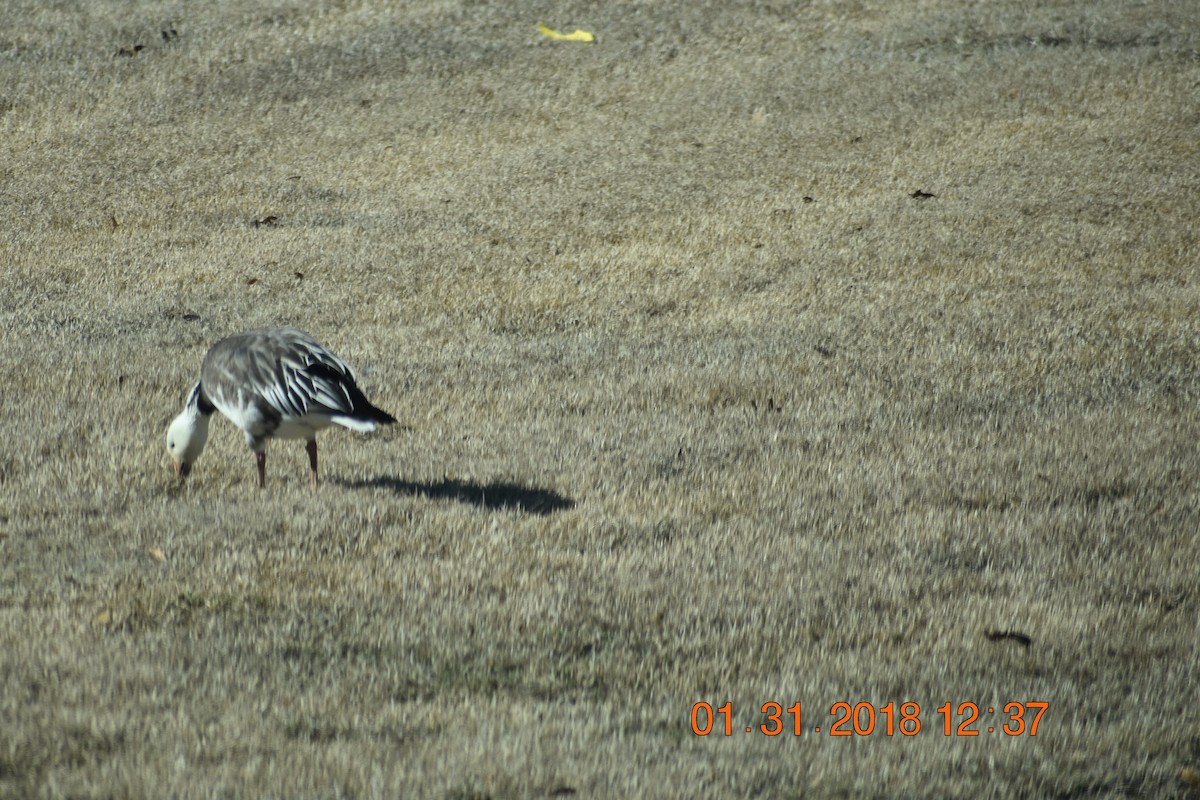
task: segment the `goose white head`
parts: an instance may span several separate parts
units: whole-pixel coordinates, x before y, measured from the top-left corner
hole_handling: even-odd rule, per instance
[[[197,391],[193,390],[188,403],[184,410],[174,419],[167,431],[167,449],[173,460],[176,472],[181,483],[188,475],[192,466],[203,450],[207,442],[209,417],[201,413],[196,402]]]

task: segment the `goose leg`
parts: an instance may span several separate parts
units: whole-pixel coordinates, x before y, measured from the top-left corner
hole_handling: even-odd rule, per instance
[[[258,487],[261,489],[265,488],[265,467],[266,455],[265,451],[256,452],[255,455],[257,471]]]
[[[306,450],[310,461],[311,477],[311,484],[313,491],[317,491],[318,480],[317,443],[315,437],[308,440],[306,444]]]

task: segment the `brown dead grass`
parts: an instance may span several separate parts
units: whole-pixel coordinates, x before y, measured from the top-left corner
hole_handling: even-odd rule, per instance
[[[1191,3],[610,3],[345,3],[7,3],[0,11],[0,368],[0,632],[0,795],[10,797],[1061,797],[1185,797],[1200,759],[1197,439],[1200,435],[1198,220],[1200,216],[1200,16]],[[361,370],[368,393],[404,424],[375,436],[325,435],[321,495],[310,497],[301,445],[275,446],[263,494],[239,433],[221,421],[189,487],[176,492],[161,439],[211,342],[240,328],[284,323],[307,327]],[[942,735],[939,704],[1049,702],[1037,736],[989,734],[1003,719],[986,714],[976,738]],[[919,735],[828,737],[834,702],[921,703]],[[747,734],[765,702],[803,702],[804,736]],[[734,705],[734,736],[690,732],[694,702]],[[536,22],[597,33],[594,47],[542,40]]]

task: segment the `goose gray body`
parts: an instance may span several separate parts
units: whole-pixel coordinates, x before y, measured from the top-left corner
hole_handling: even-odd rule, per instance
[[[254,330],[217,341],[203,358],[199,380],[191,390],[185,408],[168,429],[168,446],[182,481],[206,443],[208,419],[217,410],[244,431],[249,448],[255,453],[260,487],[265,484],[265,445],[269,438],[306,438],[314,487],[317,474],[315,433],[334,424],[362,432],[373,431],[379,424],[395,423],[393,416],[372,404],[358,387],[352,368],[305,332],[291,327]]]

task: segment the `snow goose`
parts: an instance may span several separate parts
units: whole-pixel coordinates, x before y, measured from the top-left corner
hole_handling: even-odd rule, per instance
[[[290,328],[253,330],[218,341],[204,356],[199,380],[190,392],[184,410],[174,419],[167,432],[167,445],[181,484],[206,445],[210,416],[218,410],[244,431],[248,446],[255,455],[259,488],[265,487],[265,449],[268,438],[306,438],[313,489],[317,484],[317,459],[316,432],[335,424],[361,432],[373,431],[381,424],[395,423],[395,418],[372,404],[358,387],[350,367],[301,330]]]

